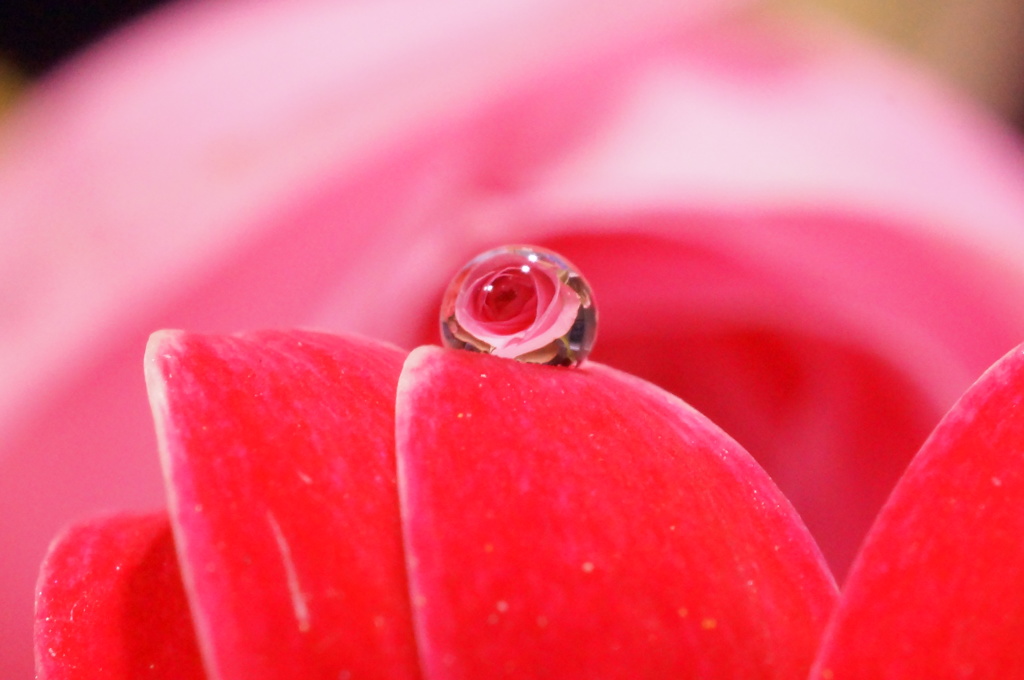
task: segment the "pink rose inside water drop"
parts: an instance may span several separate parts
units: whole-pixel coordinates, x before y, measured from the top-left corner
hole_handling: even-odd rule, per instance
[[[455,302],[455,319],[464,330],[479,340],[493,347],[492,353],[498,357],[514,358],[542,349],[569,332],[575,322],[582,303],[580,295],[563,280],[559,267],[540,258],[535,254],[526,252],[499,252],[482,259],[468,271]]]

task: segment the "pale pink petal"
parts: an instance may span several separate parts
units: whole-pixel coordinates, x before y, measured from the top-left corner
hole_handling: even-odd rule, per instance
[[[543,348],[554,339],[566,335],[575,323],[579,313],[581,301],[577,293],[554,276],[550,276],[540,288],[545,294],[537,300],[539,313],[532,327],[526,332],[514,336],[503,343],[493,354],[504,357],[513,357]]]
[[[581,302],[579,295],[559,279],[557,268],[546,263],[531,264],[524,256],[510,253],[500,253],[481,262],[464,275],[460,275],[452,285],[461,285],[461,289],[455,299],[454,318],[466,333],[494,348],[490,353],[503,358],[514,358],[542,348],[568,333],[577,319]],[[486,308],[489,286],[496,285],[504,277],[516,277],[517,297],[529,299],[520,302],[524,306],[508,319],[492,319]]]

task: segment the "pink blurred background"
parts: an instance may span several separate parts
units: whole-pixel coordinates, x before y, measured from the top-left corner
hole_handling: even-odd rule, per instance
[[[1024,339],[1024,162],[1016,129],[1022,110],[1022,7],[1016,2],[614,2],[502,2],[231,2],[176,4],[108,36],[82,54],[74,50],[98,30],[87,27],[44,45],[73,22],[69,4],[32,24],[39,37],[9,17],[0,78],[0,364],[0,675],[29,676],[32,580],[48,541],[60,527],[98,512],[160,507],[163,494],[140,367],[147,334],[164,326],[213,331],[296,325],[371,334],[406,346],[435,341],[436,300],[451,273],[478,250],[506,241],[533,241],[562,251],[584,270],[596,290],[603,320],[594,358],[645,376],[689,400],[749,448],[796,504],[840,578],[885,494],[938,418],[990,363]]]

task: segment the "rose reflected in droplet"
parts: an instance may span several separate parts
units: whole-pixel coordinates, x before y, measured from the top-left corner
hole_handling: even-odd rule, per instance
[[[508,246],[488,251],[473,259],[454,278],[444,297],[441,313],[442,338],[448,346],[493,354],[526,362],[559,365],[577,365],[590,353],[596,333],[596,311],[588,285],[573,265],[552,251],[530,246]]]

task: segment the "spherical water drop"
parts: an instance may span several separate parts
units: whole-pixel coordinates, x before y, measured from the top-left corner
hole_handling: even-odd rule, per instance
[[[445,346],[492,354],[525,362],[574,367],[584,360],[592,348],[596,335],[597,314],[590,287],[576,268],[563,257],[549,250],[533,246],[515,245],[493,249],[474,258],[455,276],[443,298],[440,317],[442,338]]]

